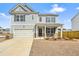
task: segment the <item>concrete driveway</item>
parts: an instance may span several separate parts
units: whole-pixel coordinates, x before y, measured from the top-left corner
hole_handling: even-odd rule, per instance
[[[29,56],[29,55],[31,48],[33,40],[34,39],[24,38],[13,38],[15,39],[5,40],[7,41],[0,42],[0,55],[3,56]]]

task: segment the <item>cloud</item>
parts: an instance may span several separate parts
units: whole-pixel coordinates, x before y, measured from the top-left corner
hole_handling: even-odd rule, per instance
[[[57,23],[59,23],[63,24],[63,28],[70,29],[71,29],[71,19],[63,19],[65,20],[61,19],[57,21],[59,22]]]
[[[4,28],[6,28],[10,27],[10,16],[5,14],[5,13],[0,12],[0,26]]]
[[[64,28],[71,29],[71,20],[69,19],[64,21],[63,20]]]
[[[8,18],[9,16],[8,17],[5,13],[1,13],[0,11],[0,17]]]
[[[56,12],[64,12],[66,9],[62,7],[61,8],[58,4],[54,4],[53,6],[52,4],[52,8],[49,12],[53,13]]]
[[[75,8],[78,10],[79,10],[79,7]]]

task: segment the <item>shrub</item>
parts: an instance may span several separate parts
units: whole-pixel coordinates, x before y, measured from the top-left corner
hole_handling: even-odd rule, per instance
[[[48,36],[46,39],[45,37],[45,40],[49,40]]]

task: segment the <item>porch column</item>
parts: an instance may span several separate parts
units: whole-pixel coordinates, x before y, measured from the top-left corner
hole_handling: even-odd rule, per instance
[[[45,27],[45,39],[46,37],[46,25]]]
[[[60,36],[62,39],[63,35],[62,33],[63,31],[63,27],[61,26]]]
[[[38,26],[36,26],[36,37],[38,37]]]
[[[57,26],[54,37],[57,38],[58,38],[58,28]]]

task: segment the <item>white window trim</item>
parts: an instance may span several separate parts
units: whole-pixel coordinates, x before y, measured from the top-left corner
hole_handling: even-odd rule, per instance
[[[14,20],[14,22],[20,22],[25,22],[25,17],[24,13],[23,15],[21,14],[17,15],[15,15]],[[19,21],[17,21],[17,18],[15,17],[19,16],[18,20],[19,18]],[[20,17],[23,16],[24,18],[22,18]],[[22,21],[21,19],[22,19],[24,20]]]
[[[55,22],[55,17],[51,17],[51,22]]]
[[[50,17],[46,17],[46,23],[50,23]]]
[[[55,17],[46,17],[46,23],[50,23],[55,22]]]

